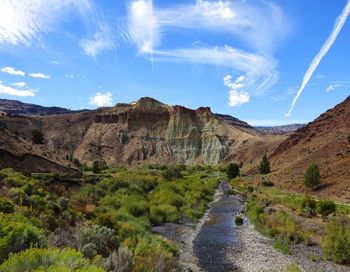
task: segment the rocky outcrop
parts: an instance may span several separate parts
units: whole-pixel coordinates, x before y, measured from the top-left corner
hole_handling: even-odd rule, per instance
[[[208,107],[201,107],[195,110],[180,106],[168,106],[154,99],[145,97],[134,103],[118,105],[111,109],[94,115],[92,124],[89,128],[83,140],[74,153],[75,157],[86,163],[96,160],[102,159],[113,165],[119,164],[152,163],[180,163],[191,164],[195,163],[216,164],[223,160],[231,152],[233,143],[240,144],[239,138],[250,138],[254,134],[253,129],[248,133],[243,131],[214,115]],[[249,125],[245,125],[246,130],[250,129]]]

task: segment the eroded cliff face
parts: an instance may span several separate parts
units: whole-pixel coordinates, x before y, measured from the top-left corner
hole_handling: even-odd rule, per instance
[[[94,116],[93,122],[87,131],[82,142],[75,150],[74,156],[84,163],[90,164],[95,160],[104,160],[110,165],[147,163],[180,163],[191,164],[195,163],[216,164],[223,160],[237,146],[244,140],[255,136],[252,130],[248,132],[231,125],[212,114],[210,108],[204,107],[194,110],[179,106],[169,106],[150,98],[143,98],[132,104],[122,104]]]

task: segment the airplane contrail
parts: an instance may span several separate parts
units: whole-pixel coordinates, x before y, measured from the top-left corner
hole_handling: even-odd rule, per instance
[[[344,9],[341,14],[336,20],[333,29],[331,33],[319,52],[318,53],[314,58],[304,76],[300,89],[299,89],[297,94],[294,98],[292,102],[291,108],[289,110],[285,115],[287,117],[291,116],[291,114],[297,101],[299,97],[310,80],[313,74],[317,68],[323,58],[327,53],[332,46],[343,27],[349,15],[350,11],[350,0],[348,0],[348,1]]]

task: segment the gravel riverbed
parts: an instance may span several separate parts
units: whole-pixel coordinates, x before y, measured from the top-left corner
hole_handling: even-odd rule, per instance
[[[310,256],[321,256],[321,252],[319,247],[308,247],[300,244],[292,247],[293,255],[286,255],[279,252],[273,248],[273,240],[265,237],[255,230],[254,226],[241,214],[245,204],[241,196],[236,195],[227,197],[223,192],[230,187],[227,183],[223,182],[215,194],[214,201],[210,203],[209,208],[197,225],[191,224],[165,224],[161,226],[153,228],[154,232],[159,234],[174,242],[179,249],[179,260],[185,271],[202,271],[215,272],[234,271],[251,272],[274,271],[279,272],[285,270],[287,266],[293,263],[297,264],[302,271],[309,272],[323,271],[328,272],[343,272],[350,271],[349,267],[342,266],[320,259],[315,262],[311,260]],[[234,220],[236,215],[241,215],[244,219],[244,224],[241,226],[236,226]]]

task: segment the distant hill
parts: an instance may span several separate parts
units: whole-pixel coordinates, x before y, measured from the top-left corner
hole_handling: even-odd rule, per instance
[[[45,107],[37,105],[25,103],[16,100],[0,99],[0,112],[4,112],[8,114],[17,115],[51,115],[67,113],[73,112],[70,110],[65,108],[55,107]]]
[[[273,126],[254,126],[255,129],[260,132],[266,134],[284,134],[293,132],[306,125],[304,124],[289,124],[291,125]]]
[[[288,189],[304,191],[304,187],[302,184],[304,171],[312,162],[318,165],[321,173],[323,186],[326,189],[319,192],[329,196],[341,198],[350,203],[350,143],[348,138],[350,135],[350,95],[341,103],[321,115],[316,119],[305,126],[300,128],[290,135],[285,141],[281,142],[271,155],[272,167],[276,171],[271,177],[277,182]]]

